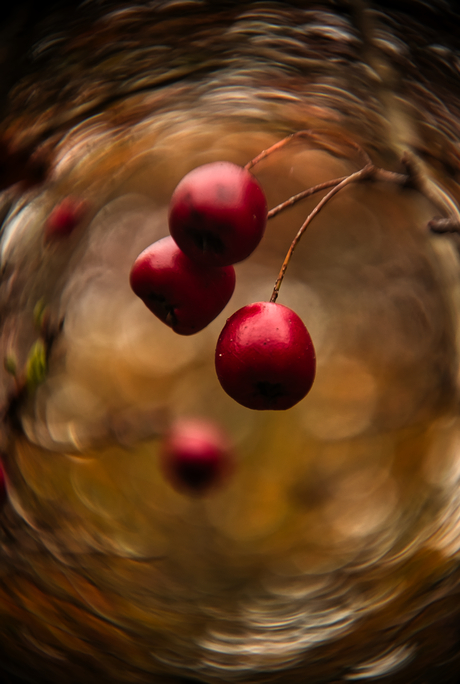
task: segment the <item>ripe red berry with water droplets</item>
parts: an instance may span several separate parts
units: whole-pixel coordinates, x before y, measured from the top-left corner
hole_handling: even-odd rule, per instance
[[[270,302],[259,302],[245,306],[230,317],[221,333],[217,343],[215,361],[217,375],[224,390],[236,401],[246,407],[257,410],[284,410],[290,408],[304,398],[311,388],[315,377],[316,367],[315,350],[310,336],[303,322],[295,312],[283,305]]]
[[[52,241],[64,238],[71,234],[81,221],[84,216],[86,206],[84,200],[69,196],[62,200],[51,212],[46,222],[45,229],[45,241]]]
[[[199,419],[181,419],[176,422],[165,437],[160,452],[161,464],[166,477],[172,486],[180,492],[192,495],[204,495],[223,483],[233,468],[234,456],[230,440],[219,426],[210,421]]]
[[[258,245],[264,233],[267,219],[267,204],[264,192],[255,177],[248,171],[242,167],[229,162],[215,162],[200,166],[190,172],[180,181],[171,198],[169,210],[169,221],[170,233],[181,249],[193,260],[203,265],[223,266],[236,263],[248,257]]]
[[[179,334],[188,335],[196,333],[206,327],[225,307],[233,293],[235,285],[235,272],[232,266],[219,268],[200,266],[188,258],[179,248],[172,237],[166,237],[147,247],[137,258],[131,270],[130,281],[133,291],[157,317]]]

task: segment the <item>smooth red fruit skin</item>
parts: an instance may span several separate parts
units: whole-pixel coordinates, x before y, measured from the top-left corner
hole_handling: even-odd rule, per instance
[[[172,237],[166,237],[150,245],[138,256],[131,270],[130,283],[134,292],[157,317],[179,334],[190,335],[198,332],[207,326],[224,308],[233,294],[235,283],[235,272],[232,266],[221,268],[200,266],[188,258],[179,248]]]
[[[239,310],[229,318],[219,337],[216,348],[215,362],[217,375],[224,390],[237,402],[248,408],[256,410],[284,410],[292,407],[305,397],[311,388],[315,377],[316,367],[316,359],[314,347],[310,336],[303,322],[297,314],[283,305],[270,302],[258,302],[246,306]]]
[[[233,469],[233,452],[230,441],[222,430],[212,422],[198,419],[181,419],[174,424],[164,440],[160,453],[161,464],[166,477],[172,486],[180,492],[193,495],[205,495],[220,485]]]
[[[236,263],[248,257],[258,245],[264,234],[267,218],[267,204],[264,192],[253,175],[242,167],[229,162],[215,162],[200,166],[190,172],[180,181],[171,198],[169,210],[169,221],[170,233],[181,249],[192,259],[201,265],[224,266]]]

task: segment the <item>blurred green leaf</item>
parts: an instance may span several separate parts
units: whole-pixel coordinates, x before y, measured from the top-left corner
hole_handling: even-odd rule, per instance
[[[47,370],[46,355],[45,343],[40,338],[33,345],[29,353],[26,366],[26,379],[28,387],[32,389],[39,385],[45,379]]]
[[[40,298],[35,305],[33,312],[34,322],[35,325],[38,330],[41,330],[42,326],[43,318],[47,308],[44,299]]]

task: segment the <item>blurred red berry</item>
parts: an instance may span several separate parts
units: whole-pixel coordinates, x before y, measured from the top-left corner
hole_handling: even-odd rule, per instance
[[[210,421],[195,419],[180,419],[171,429],[164,439],[160,454],[162,467],[166,477],[173,487],[179,491],[193,495],[201,495],[206,494],[224,481],[231,471],[233,466],[233,453],[230,441],[220,427]]]
[[[49,241],[67,237],[78,225],[84,216],[86,207],[84,200],[69,196],[62,200],[52,211],[48,217],[45,227],[45,240]]]

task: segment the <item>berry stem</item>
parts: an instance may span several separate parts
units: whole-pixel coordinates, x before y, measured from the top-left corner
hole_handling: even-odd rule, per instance
[[[294,139],[298,137],[306,137],[311,131],[299,131],[288,136],[274,144],[270,147],[266,149],[261,152],[254,158],[247,163],[244,167],[248,171],[252,169],[255,165],[270,155],[283,147]]]
[[[368,159],[366,165],[358,171],[348,176],[331,180],[315,186],[293,196],[268,212],[267,218],[271,218],[300,200],[332,186],[331,190],[325,195],[307,217],[293,240],[284,260],[269,301],[275,303],[278,297],[280,287],[292,255],[303,234],[313,219],[331,198],[344,187],[354,182],[369,179],[376,181],[387,182],[403,186],[411,186],[423,195],[443,212],[448,214],[447,218],[435,218],[428,223],[428,228],[435,232],[460,232],[460,212],[453,199],[433,181],[424,175],[419,163],[409,152],[405,152],[401,160],[407,171],[405,174],[389,171],[375,166],[361,147],[355,143],[343,138]],[[259,155],[246,166],[253,165],[297,135],[308,134],[314,136],[310,131],[302,131],[283,140]]]
[[[320,147],[325,149],[333,154],[337,154],[337,149],[331,146],[326,143],[325,137],[336,138],[340,141],[354,148],[360,155],[365,166],[371,164],[371,159],[361,146],[354,141],[339,133],[328,131],[301,130],[294,133],[277,142],[270,147],[260,153],[243,167],[249,171],[257,164],[292,141],[299,138],[309,138],[316,142],[320,143]]]
[[[325,195],[311,212],[301,227],[293,240],[284,260],[273,290],[270,300],[270,302],[275,303],[278,297],[280,287],[284,277],[288,265],[292,255],[297,245],[305,231],[311,222],[328,201],[344,187],[354,182],[368,178],[376,174],[377,170],[371,162],[358,171],[346,177],[337,184]]]
[[[307,189],[291,197],[287,200],[267,212],[267,219],[272,218],[285,209],[293,205],[299,201],[330,187],[334,187],[350,176],[343,176],[317,185]],[[374,167],[372,174],[374,180],[390,182],[401,185],[405,185],[410,181],[409,177],[404,174],[400,174],[382,169],[378,167]]]
[[[293,205],[297,202],[325,189],[336,186],[349,176],[343,176],[343,177],[330,180],[307,189],[291,197],[287,200],[267,212],[267,219],[272,218],[285,209]]]

